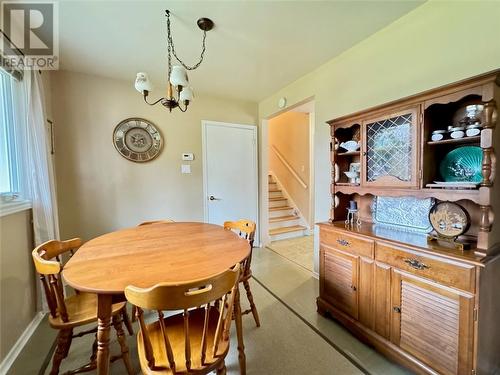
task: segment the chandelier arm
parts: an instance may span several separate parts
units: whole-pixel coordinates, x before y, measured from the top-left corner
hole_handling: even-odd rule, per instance
[[[203,62],[204,56],[206,49],[206,30],[203,31],[202,45],[202,49],[199,60],[197,63],[192,66],[187,65],[178,57],[176,53],[172,35],[170,23],[170,12],[166,9],[167,25],[167,36],[168,40],[169,60],[169,78],[171,71],[171,66],[170,59],[171,61],[170,51],[177,61],[187,70],[194,70],[198,68],[201,64]]]
[[[162,101],[163,100],[165,99],[163,98],[161,98],[156,101],[153,103],[149,103],[147,100],[147,96],[142,97],[144,98],[145,103],[151,106],[153,106]]]
[[[187,105],[185,105],[184,109],[182,109],[181,104],[179,101],[178,104],[177,108],[182,112],[186,112],[188,108],[187,109]]]

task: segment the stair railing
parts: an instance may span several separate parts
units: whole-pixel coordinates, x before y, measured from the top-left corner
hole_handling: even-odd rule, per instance
[[[287,161],[285,158],[276,147],[277,146],[271,145],[271,149],[282,163],[292,175],[304,189],[307,189],[307,185],[304,181],[296,172],[293,168]]]

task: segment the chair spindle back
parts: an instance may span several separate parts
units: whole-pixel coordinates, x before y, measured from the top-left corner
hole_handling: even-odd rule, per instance
[[[177,374],[176,370],[177,366],[163,313],[166,310],[174,311],[183,310],[185,366],[188,371],[192,368],[190,326],[190,309],[203,306],[203,328],[200,347],[200,364],[205,365],[207,357],[207,348],[209,344],[209,319],[212,314],[217,314],[217,328],[213,333],[212,348],[211,353],[213,357],[217,356],[220,343],[224,340],[229,340],[229,333],[232,316],[235,291],[240,273],[240,264],[231,269],[210,278],[182,284],[162,283],[146,289],[129,286],[125,289],[125,295],[128,301],[137,307],[137,316],[143,338],[145,356],[150,369],[155,369],[155,360],[152,345],[144,319],[143,309],[156,310],[158,315],[160,328],[164,343],[164,348],[168,362],[173,374]]]
[[[69,318],[64,300],[64,294],[62,280],[60,275],[63,265],[60,255],[66,252],[70,252],[70,257],[82,244],[82,239],[75,238],[70,240],[64,241],[51,240],[44,243],[35,248],[32,252],[32,256],[36,270],[40,277],[51,315],[54,318],[60,315],[62,322],[68,322]]]
[[[248,241],[250,246],[250,254],[247,259],[243,263],[242,269],[242,274],[244,275],[250,272],[251,263],[252,257],[252,252],[254,241],[255,234],[256,230],[256,223],[250,220],[243,219],[236,221],[228,221],[224,222],[224,229],[228,230],[232,230],[240,236]]]

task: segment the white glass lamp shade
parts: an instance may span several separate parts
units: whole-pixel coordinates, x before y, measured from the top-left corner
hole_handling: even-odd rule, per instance
[[[184,87],[182,91],[180,93],[180,98],[179,98],[181,102],[188,101],[192,101],[194,96],[192,89],[189,87]]]
[[[135,89],[141,93],[145,91],[152,91],[152,85],[147,74],[143,72],[139,72],[136,77],[135,84]]]
[[[173,66],[172,69],[170,77],[170,83],[174,86],[187,86],[188,84],[188,78],[186,70],[181,66]]]

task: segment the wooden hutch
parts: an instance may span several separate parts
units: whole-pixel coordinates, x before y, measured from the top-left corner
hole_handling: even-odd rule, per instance
[[[495,153],[500,149],[500,130],[496,129],[497,105],[500,101],[500,71],[496,71],[327,122],[331,126],[332,197],[331,221],[320,224],[320,295],[317,300],[318,313],[331,315],[357,336],[393,360],[420,374],[500,374],[500,218],[496,219],[494,214],[500,215],[500,181],[495,181],[496,167]],[[458,203],[468,211],[472,223],[464,236],[474,244],[470,250],[459,250],[445,243],[428,241],[426,235],[401,232],[373,224],[372,202],[376,196],[428,198]],[[483,152],[482,181],[477,188],[437,187],[432,183],[439,179],[439,163],[449,151],[466,144],[480,146]],[[405,176],[393,176],[389,167],[386,175],[379,173],[373,177],[370,155],[370,125],[386,123],[410,123],[405,151],[393,150],[385,163],[405,163]],[[480,136],[430,141],[433,130],[445,128],[452,123],[457,110],[469,104],[484,104]],[[345,224],[348,202],[356,200],[362,225]],[[360,151],[343,152],[334,146],[335,142],[350,141],[355,135],[360,139]],[[351,163],[360,163],[360,184],[350,184],[344,173]],[[335,168],[341,173],[335,177]]]

